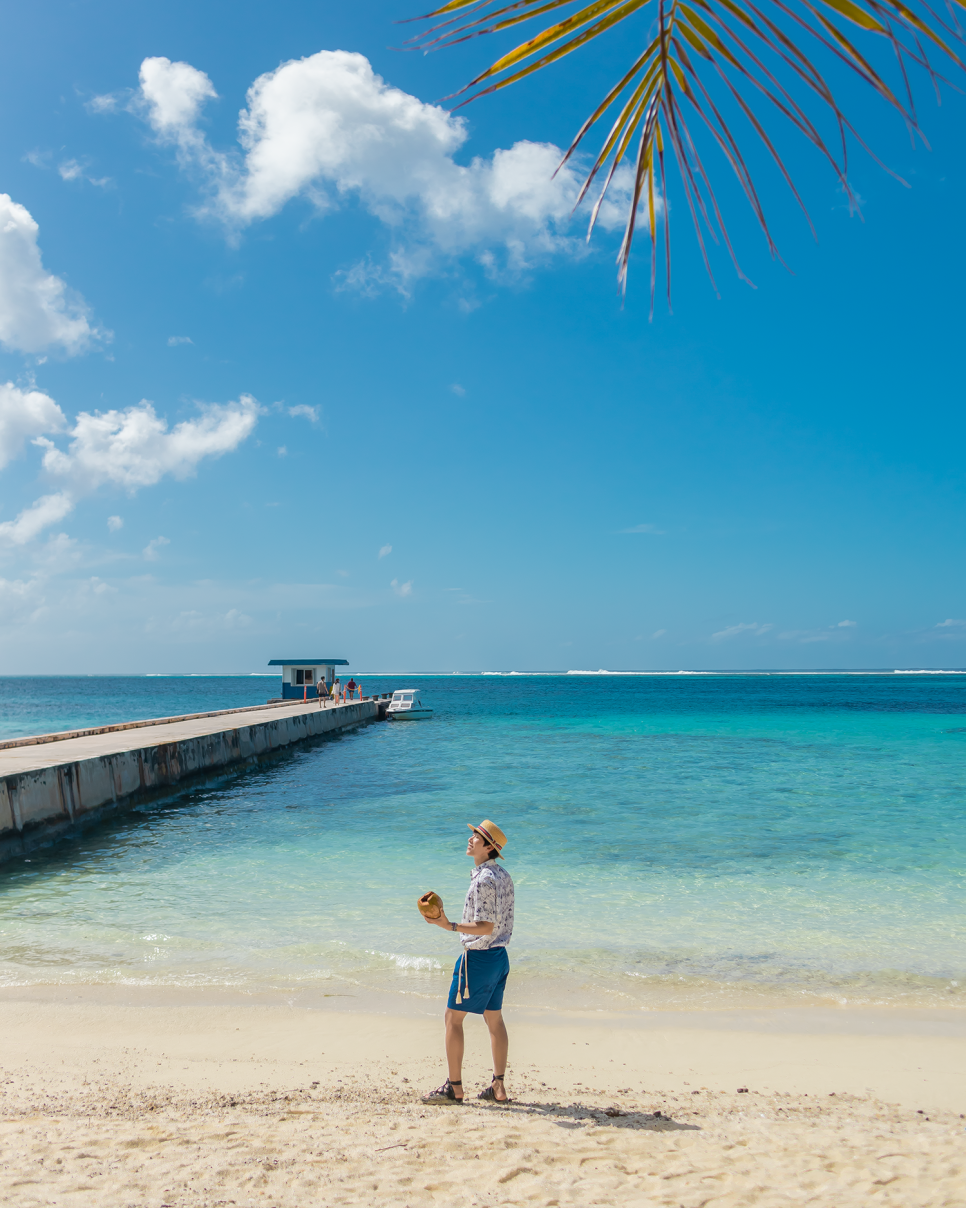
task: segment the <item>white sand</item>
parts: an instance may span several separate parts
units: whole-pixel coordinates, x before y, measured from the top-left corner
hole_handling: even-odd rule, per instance
[[[681,1206],[818,1205],[966,1205],[966,1055],[966,1019],[955,1012],[854,1011],[579,1018],[506,1012],[511,1031],[510,1107],[425,1108],[417,1096],[442,1080],[440,1023],[431,1017],[353,1014],[274,1005],[214,1005],[201,993],[179,1003],[142,992],[60,988],[48,991],[6,991],[0,998],[3,1107],[0,1116],[0,1196],[10,1205],[187,1206],[428,1205],[496,1204]],[[466,1089],[474,1091],[488,1080],[484,1028],[472,1019],[467,1025]]]

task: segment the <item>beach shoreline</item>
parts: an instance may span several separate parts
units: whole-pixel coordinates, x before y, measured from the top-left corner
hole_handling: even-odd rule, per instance
[[[50,986],[0,990],[0,1025],[3,1031],[2,1193],[12,1205],[92,1203],[111,1205],[248,1205],[474,1203],[737,1205],[803,1203],[961,1204],[966,1202],[962,1157],[966,1103],[966,1012],[892,1009],[778,1012],[663,1012],[627,1017],[507,1009],[512,1044],[507,1083],[515,1104],[504,1110],[474,1100],[490,1075],[483,1023],[468,1020],[464,1081],[472,1104],[462,1109],[426,1108],[419,1096],[442,1080],[441,1010],[423,1015],[336,1004],[307,1009],[280,998],[243,1003],[197,990],[158,995],[158,987]]]
[[[697,1084],[729,1094],[741,1086],[814,1095],[837,1093],[873,1095],[901,1105],[966,1112],[966,1011],[888,1007],[634,1012],[541,1011],[509,1005],[504,1012],[512,1035],[509,1070],[539,1071],[567,1094],[593,1074],[599,1079],[625,1067],[636,1086],[682,1092]],[[0,988],[0,1028],[5,1038],[2,1069],[43,1068],[68,1076],[89,1076],[91,1062],[114,1064],[136,1085],[154,1085],[162,1077],[189,1088],[229,1089],[262,1079],[267,1068],[279,1084],[297,1080],[307,1062],[320,1082],[341,1070],[394,1061],[406,1063],[414,1090],[442,1070],[442,1002],[416,1012],[401,1008],[390,994],[357,1003],[337,994],[306,1007],[285,994],[246,995],[224,989],[95,985]],[[485,1086],[488,1057],[484,1026],[467,1023],[467,1061],[477,1064]]]

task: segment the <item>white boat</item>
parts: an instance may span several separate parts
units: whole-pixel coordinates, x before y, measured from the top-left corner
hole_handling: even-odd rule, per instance
[[[422,705],[418,690],[396,690],[387,709],[387,720],[419,720],[431,718],[433,714],[433,710]]]

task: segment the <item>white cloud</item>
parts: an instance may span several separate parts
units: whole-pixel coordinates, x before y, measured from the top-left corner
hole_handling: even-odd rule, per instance
[[[318,422],[318,408],[304,404],[300,404],[287,408],[287,414],[291,417],[304,417],[314,424]]]
[[[453,383],[450,387],[450,391],[459,397],[464,397],[466,393],[465,388],[461,384]]]
[[[193,344],[193,340],[187,336],[170,336],[167,341],[168,346],[172,347],[187,344]]]
[[[635,526],[621,530],[620,532],[626,534],[641,534],[664,535],[665,531],[658,528],[653,524],[640,524]]]
[[[367,291],[390,282],[405,292],[406,282],[430,272],[437,257],[472,251],[491,274],[500,270],[494,249],[501,249],[501,261],[514,272],[527,267],[535,256],[581,248],[566,230],[581,181],[581,166],[570,162],[556,173],[562,154],[555,145],[522,141],[464,165],[453,159],[468,137],[464,120],[385,83],[362,54],[340,51],[322,51],[263,74],[250,87],[239,121],[239,148],[227,153],[213,149],[197,125],[204,102],[217,95],[209,77],[189,64],[156,57],[142,62],[140,91],[132,107],[140,108],[161,142],[176,145],[182,165],[202,170],[208,194],[198,213],[214,217],[235,231],[274,215],[296,197],[307,201],[319,212],[329,211],[350,195],[385,224],[406,236],[404,247],[395,249],[386,268],[357,267],[345,276],[346,283]],[[630,169],[620,171],[598,220],[607,229],[624,223],[621,197],[630,180]]]
[[[88,165],[75,159],[68,159],[58,165],[58,172],[62,179],[66,181],[83,180],[97,187],[106,188],[114,183],[111,177],[95,178],[88,173]]]
[[[80,413],[67,433],[70,443],[65,453],[46,436],[35,435],[33,443],[44,449],[43,466],[48,475],[62,484],[61,491],[41,497],[12,520],[0,524],[0,545],[23,545],[71,512],[77,499],[105,485],[121,486],[132,495],[137,489],[157,483],[164,475],[184,479],[194,474],[201,459],[220,456],[236,448],[254,429],[260,409],[253,397],[243,394],[236,403],[202,406],[200,417],[179,423],[169,430],[166,420],[157,416],[151,403],[146,400],[123,411]],[[0,389],[0,454],[13,455],[33,429],[54,430],[65,425],[64,415],[52,400],[38,392],[23,392],[9,385]],[[108,518],[108,529],[115,532],[124,523],[119,516]],[[3,399],[14,402],[4,411]]]
[[[936,624],[935,628],[945,628],[962,626],[966,626],[966,620],[960,619],[948,618],[942,622]]]
[[[151,540],[142,552],[144,559],[148,561],[157,561],[159,558],[159,549],[170,544],[170,539],[163,536],[159,536]]]
[[[0,468],[6,466],[22,449],[26,440],[62,430],[66,425],[65,416],[54,400],[47,395],[35,389],[24,390],[9,382],[0,386]]]
[[[288,451],[286,446],[282,445],[277,448],[277,455],[279,458],[283,458],[287,456]]]
[[[123,519],[118,515],[113,515],[108,517],[107,522],[107,526],[110,532],[118,532],[123,526]]]
[[[8,194],[0,194],[0,341],[10,350],[32,353],[55,347],[71,355],[82,352],[98,339],[109,338],[110,334],[93,327],[89,319],[89,310],[83,299],[68,290],[63,280],[47,272],[44,268],[38,243],[38,225],[24,206],[14,203]]]
[[[378,554],[378,558],[381,559],[391,553],[393,548],[391,544],[386,544],[380,548]]]
[[[60,531],[60,533],[49,535],[43,545],[35,548],[31,555],[35,566],[44,571],[49,575],[64,573],[81,562],[83,555],[79,542]]]
[[[23,545],[32,540],[46,528],[62,519],[73,509],[74,503],[66,491],[41,497],[17,515],[16,520],[0,523],[0,542],[4,545]]]
[[[857,627],[857,621],[845,620],[820,629],[799,630],[785,631],[778,634],[779,640],[795,641],[801,644],[806,644],[831,641],[847,640],[849,635],[845,632],[840,631]]]
[[[114,183],[111,177],[95,178],[88,174],[89,162],[82,162],[73,158],[64,160],[57,165],[57,171],[64,181],[85,180],[89,183],[98,187],[105,188]],[[53,153],[49,151],[32,150],[25,155],[23,159],[39,169],[47,170],[52,167]]]
[[[401,597],[406,597],[411,595],[412,591],[412,581],[408,581],[400,585],[397,579],[393,579],[390,584],[395,594]]]
[[[175,631],[197,629],[203,625],[210,624],[199,610],[183,610],[171,621],[170,628]]]
[[[652,632],[651,639],[656,639],[663,636],[667,633],[667,629],[659,629],[653,633]]]
[[[43,585],[42,580],[38,578],[25,581],[19,579],[9,580],[0,578],[0,624],[7,625],[27,621],[44,604]]]
[[[206,74],[183,62],[172,62],[163,56],[144,59],[139,73],[141,98],[146,108],[147,120],[162,140],[176,142],[185,152],[196,154],[203,152],[205,142],[204,136],[194,128],[204,102],[218,96]]]
[[[756,623],[740,623],[726,628],[711,635],[713,640],[722,640],[743,634],[756,635],[761,635],[773,629],[774,625],[770,623],[762,624]]]
[[[125,108],[131,97],[131,91],[127,89],[111,94],[105,94],[93,97],[87,102],[85,107],[92,113],[99,114],[114,112],[121,108]]]
[[[169,430],[166,419],[157,415],[151,402],[145,400],[123,411],[80,413],[70,433],[72,440],[66,453],[60,450],[51,441],[41,437],[35,442],[45,448],[43,467],[52,477],[61,479],[77,493],[87,493],[108,482],[132,492],[143,486],[152,485],[168,474],[179,480],[192,476],[203,458],[220,456],[236,448],[254,430],[260,407],[251,395],[242,395],[236,403],[203,405],[199,418],[184,420]]]
[[[232,608],[223,614],[208,615],[196,609],[182,610],[170,623],[168,628],[175,633],[209,634],[213,636],[224,630],[230,631],[247,628],[253,623],[253,618],[237,608]]]

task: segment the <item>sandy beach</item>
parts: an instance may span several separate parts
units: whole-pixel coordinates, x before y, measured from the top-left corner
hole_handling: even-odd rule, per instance
[[[425,1107],[418,1096],[441,1079],[439,1021],[428,1014],[356,1013],[345,1000],[319,1010],[268,998],[249,1004],[211,993],[96,987],[5,990],[0,1000],[3,1037],[0,1195],[11,1205],[204,1206],[355,1204],[716,1205],[966,1205],[966,1021],[958,1011],[814,1010],[590,1016],[511,1011],[510,1106]],[[469,1022],[465,1084],[472,1095],[488,1078],[484,1029]]]

